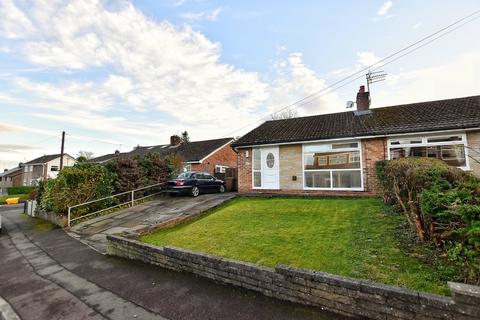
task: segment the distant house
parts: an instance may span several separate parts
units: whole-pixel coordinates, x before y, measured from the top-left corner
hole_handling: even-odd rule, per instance
[[[16,168],[9,169],[5,169],[4,172],[0,173],[0,194],[6,194],[7,192],[7,188],[15,186],[20,186],[21,184],[22,178],[21,180],[22,171],[20,167],[14,167]]]
[[[101,156],[89,159],[88,162],[93,163],[100,164],[105,163],[112,160],[122,156],[130,154],[128,152],[122,153],[120,151],[116,150],[114,153],[108,154]]]
[[[37,182],[41,180],[53,179],[57,177],[60,168],[60,164],[61,154],[53,154],[51,155],[45,155],[41,157],[37,158],[25,163],[20,164],[19,166],[21,169],[21,177],[18,178],[20,185],[33,185]],[[68,154],[64,154],[63,159],[63,167],[73,166],[77,160]]]
[[[228,138],[209,140],[186,142],[181,142],[180,136],[174,135],[170,139],[170,144],[157,145],[151,146],[138,146],[133,151],[125,153],[117,152],[88,160],[93,163],[104,163],[116,158],[123,156],[141,156],[154,152],[164,156],[175,154],[179,156],[183,159],[184,171],[202,171],[207,172],[213,175],[216,173],[224,173],[227,168],[236,168],[237,164],[237,157],[235,152],[230,146],[234,139]]]
[[[267,193],[324,194],[377,194],[379,190],[375,167],[377,161],[405,157],[427,157],[440,159],[450,165],[473,172],[480,177],[480,96],[476,96],[444,100],[424,102],[370,109],[370,97],[362,85],[357,95],[357,110],[338,113],[279,120],[267,121],[231,144],[238,151],[238,187],[240,192]]]

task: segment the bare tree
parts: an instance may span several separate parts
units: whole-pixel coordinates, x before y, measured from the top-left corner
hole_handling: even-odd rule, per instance
[[[294,109],[289,108],[278,112],[276,112],[270,115],[271,119],[271,120],[275,120],[288,119],[295,118],[299,116],[298,111]]]
[[[85,158],[86,160],[90,160],[92,157],[94,153],[89,151],[82,151],[82,150],[77,153],[77,158]]]

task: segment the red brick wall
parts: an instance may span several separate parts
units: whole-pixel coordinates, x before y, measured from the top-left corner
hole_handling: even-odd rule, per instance
[[[380,188],[378,180],[376,176],[376,162],[378,161],[387,159],[387,142],[386,138],[375,138],[373,139],[365,139],[361,141],[362,147],[362,151],[364,187],[366,192],[377,194],[380,192]]]
[[[252,148],[247,148],[243,149],[239,149],[237,157],[238,161],[238,190],[240,193],[251,192],[252,190],[252,152]],[[248,153],[248,158],[247,156]]]
[[[234,168],[237,166],[237,155],[235,151],[231,148],[230,144],[228,144],[207,158],[200,164],[191,164],[192,171],[202,171],[207,172],[213,175],[215,174],[215,165],[222,165]]]
[[[357,191],[339,191],[317,190],[304,190],[300,188],[296,190],[289,189],[271,190],[256,190],[252,189],[252,148],[239,149],[238,154],[238,191],[241,193],[251,193],[251,192],[267,194],[289,194],[322,195],[343,195],[347,196],[358,195],[374,195],[380,193],[378,181],[376,177],[376,161],[387,159],[386,146],[386,138],[376,138],[374,139],[366,139],[361,141],[362,149],[362,161],[364,185],[365,191],[361,192]],[[248,159],[246,156],[246,151],[248,151]]]

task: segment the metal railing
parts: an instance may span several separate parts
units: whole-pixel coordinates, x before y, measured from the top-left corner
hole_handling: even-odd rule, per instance
[[[101,213],[108,210],[123,206],[128,206],[133,207],[137,201],[159,194],[163,191],[161,189],[157,192],[152,193],[145,196],[142,192],[142,197],[135,199],[135,192],[141,191],[143,190],[152,189],[156,187],[160,187],[164,185],[164,182],[155,184],[120,193],[106,197],[86,202],[72,206],[68,206],[67,222],[68,220],[68,227],[70,227],[72,222],[94,215]],[[96,211],[72,218],[72,209],[87,205],[90,205],[97,202],[118,197],[124,195],[130,195],[128,200],[124,202],[105,208]]]

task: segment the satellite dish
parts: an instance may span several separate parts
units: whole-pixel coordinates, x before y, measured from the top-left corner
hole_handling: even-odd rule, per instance
[[[351,101],[347,101],[346,104],[346,108],[348,109],[353,108],[353,107],[355,103],[356,102]]]

